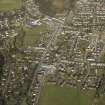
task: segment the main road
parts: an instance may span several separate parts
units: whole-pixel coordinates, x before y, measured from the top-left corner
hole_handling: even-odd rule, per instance
[[[42,55],[38,64],[37,69],[35,69],[33,75],[32,80],[30,84],[30,86],[27,92],[27,96],[25,97],[30,98],[28,96],[32,95],[32,89],[36,88],[34,87],[37,75],[38,75],[38,73],[40,70],[46,57],[46,54],[49,52],[52,45],[55,46],[56,44],[57,39],[59,35],[60,35],[63,30],[63,24],[55,19],[53,18],[52,20],[52,24],[53,30],[52,34],[49,35],[50,37],[46,47],[46,50],[44,50]],[[40,95],[41,90],[44,85],[44,79],[45,75],[44,74],[46,73],[43,73],[42,77],[39,83],[39,87],[36,89],[38,90],[37,95],[35,101],[36,99],[35,104],[36,105],[38,104],[38,102]]]

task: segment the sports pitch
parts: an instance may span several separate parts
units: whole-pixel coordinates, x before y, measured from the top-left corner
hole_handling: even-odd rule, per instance
[[[94,92],[89,90],[90,91],[79,91],[78,89],[67,86],[62,87],[54,85],[50,85],[52,84],[48,85],[47,85],[43,88],[41,96],[39,101],[39,105],[91,105],[92,101],[94,98]]]

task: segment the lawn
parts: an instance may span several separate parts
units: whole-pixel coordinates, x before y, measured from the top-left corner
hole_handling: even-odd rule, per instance
[[[4,11],[11,10],[12,9],[16,9],[21,7],[21,2],[22,4],[21,0],[0,0],[0,12],[1,10]]]
[[[41,96],[39,101],[39,105],[91,105],[91,103],[94,98],[93,99],[94,93],[93,91],[86,90],[88,91],[79,91],[78,89],[67,86],[62,87],[54,85],[50,85],[52,84],[48,85],[47,85],[43,88]]]

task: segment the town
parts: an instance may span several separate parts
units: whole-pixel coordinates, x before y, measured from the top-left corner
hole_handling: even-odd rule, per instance
[[[19,7],[5,10],[5,8],[0,7],[0,105],[61,105],[105,105],[105,43],[105,4],[104,0],[57,0],[21,0]],[[51,100],[48,100],[50,96],[51,88],[53,96],[51,96]],[[3,0],[1,0],[0,5],[3,3],[5,4]],[[79,97],[77,100],[77,104],[75,98]],[[72,99],[71,95],[75,95]],[[58,99],[53,98],[59,96]],[[61,93],[65,95],[60,96]],[[62,100],[67,100],[67,104],[65,101]],[[69,101],[73,99],[73,101]],[[13,0],[6,0],[11,1]]]

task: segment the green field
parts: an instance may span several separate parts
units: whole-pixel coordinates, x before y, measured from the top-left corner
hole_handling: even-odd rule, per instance
[[[92,91],[87,91],[89,90],[85,91],[78,91],[77,89],[67,86],[62,87],[54,85],[47,85],[43,88],[42,93],[39,101],[39,105],[91,105],[91,103],[94,98],[93,99],[94,95],[94,92]]]
[[[34,28],[30,28],[24,27],[24,30],[26,34],[25,35],[24,42],[24,46],[34,46],[37,42],[38,41],[39,41],[41,36],[40,33],[41,32],[46,32],[47,30],[47,28],[45,24],[40,25],[42,26],[37,26]]]
[[[20,8],[21,6],[21,0],[0,0],[0,12],[1,10],[4,11]]]

